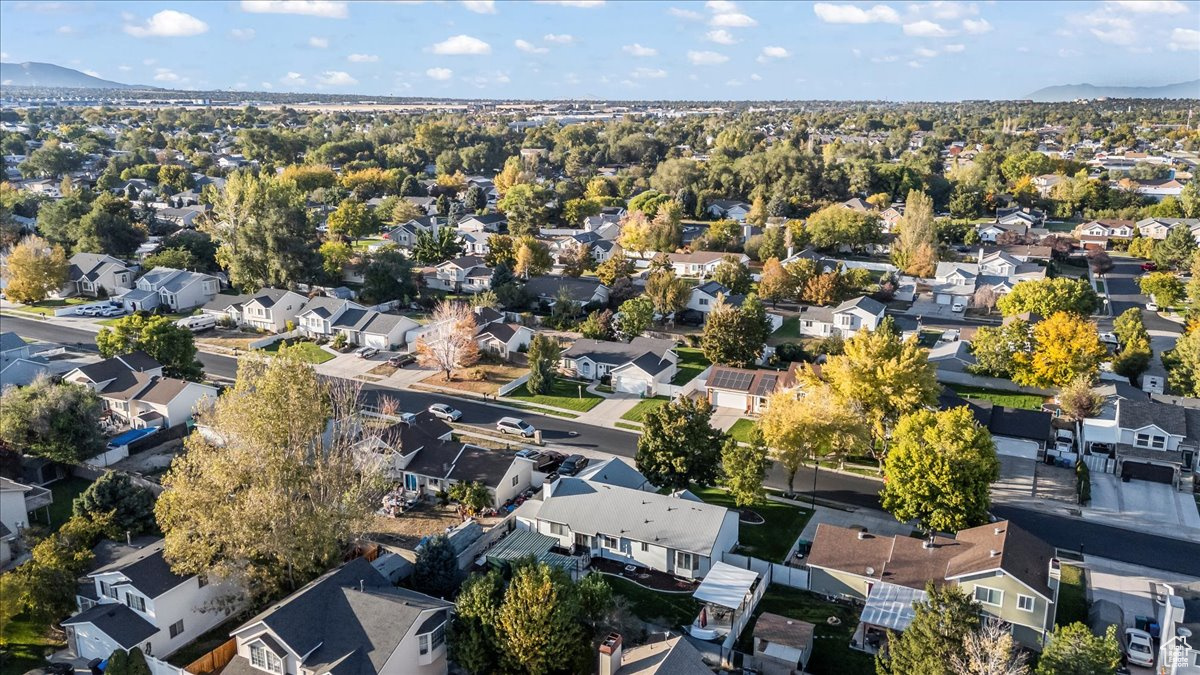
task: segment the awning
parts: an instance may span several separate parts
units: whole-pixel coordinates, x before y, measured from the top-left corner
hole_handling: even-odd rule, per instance
[[[887,583],[881,583],[874,586],[869,595],[860,617],[862,623],[903,632],[909,625],[915,616],[914,603],[927,601],[926,591]]]
[[[722,562],[717,562],[711,568],[693,595],[697,600],[732,609],[738,609],[746,597],[751,591],[759,575],[753,571],[732,566]]]

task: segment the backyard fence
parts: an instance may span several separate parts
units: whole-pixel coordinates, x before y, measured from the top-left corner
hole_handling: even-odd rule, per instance
[[[301,333],[298,329],[282,333],[268,336],[247,343],[247,348],[251,350],[262,349],[282,340],[301,337]]]
[[[237,650],[236,639],[231,639],[216,648],[185,667],[185,671],[194,675],[203,675],[214,672],[225,667],[236,656]]]
[[[722,561],[729,565],[750,570],[762,575],[767,584],[776,583],[793,588],[808,590],[809,586],[808,575],[808,570],[770,562],[757,558],[729,552],[722,554]]]

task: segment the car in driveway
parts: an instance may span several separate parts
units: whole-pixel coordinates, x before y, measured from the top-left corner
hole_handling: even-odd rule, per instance
[[[1145,307],[1148,311],[1155,312],[1159,311],[1159,307],[1154,299],[1152,299],[1146,303]]]
[[[388,359],[387,364],[396,368],[402,368],[415,362],[416,360],[414,356],[410,354],[403,354],[394,356]]]
[[[1099,338],[1102,343],[1116,347],[1119,346],[1119,340],[1115,334],[1110,332],[1100,333]]]
[[[446,404],[437,403],[429,406],[428,411],[438,418],[447,421],[458,421],[462,416],[462,412]]]
[[[354,353],[360,358],[366,359],[375,356],[379,351],[378,349],[371,347],[364,346],[356,349]]]
[[[589,459],[581,455],[576,454],[568,457],[562,462],[558,469],[559,476],[574,476],[584,469],[589,463]]]
[[[119,316],[125,314],[125,310],[123,307],[119,308],[110,305],[106,307],[101,308],[97,316],[106,317],[110,317]]]
[[[504,417],[499,420],[496,425],[496,430],[503,434],[513,434],[528,438],[534,437],[536,430],[534,427],[523,420],[513,417]]]
[[[966,301],[962,299],[954,299],[952,303],[952,311],[956,313],[961,313],[965,311],[966,307]]]
[[[535,467],[537,471],[548,474],[556,473],[558,469],[566,458],[566,454],[551,450],[543,450],[535,459]]]
[[[1154,647],[1152,637],[1148,632],[1135,628],[1128,628],[1125,632],[1125,653],[1129,663],[1135,665],[1153,668],[1154,664]]]
[[[99,315],[106,307],[102,305],[90,305],[78,309],[75,311],[75,315],[93,317]]]
[[[1156,271],[1157,267],[1156,263],[1152,261],[1148,261],[1141,264],[1140,267],[1143,271]]]

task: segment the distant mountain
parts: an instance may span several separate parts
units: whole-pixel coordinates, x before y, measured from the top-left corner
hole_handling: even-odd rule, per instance
[[[80,71],[48,63],[32,62],[23,63],[0,63],[0,84],[7,86],[62,88],[117,89],[142,88],[137,85],[131,85],[106,80],[86,74]]]
[[[1091,99],[1103,97],[1116,98],[1165,99],[1200,98],[1200,79],[1186,82],[1157,86],[1138,87],[1134,86],[1099,86],[1086,83],[1045,87],[1030,94],[1026,97],[1034,101],[1043,102],[1069,101],[1079,99]]]

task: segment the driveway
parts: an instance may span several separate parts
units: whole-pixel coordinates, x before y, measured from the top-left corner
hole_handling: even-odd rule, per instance
[[[1033,496],[1035,471],[1037,462],[1033,459],[1023,458],[1005,454],[997,454],[1001,467],[1000,479],[992,484],[991,491],[993,498],[997,500],[1029,498]]]
[[[1121,607],[1124,627],[1135,627],[1136,616],[1156,616],[1158,612],[1156,598],[1163,596],[1159,585],[1166,583],[1178,586],[1197,583],[1194,578],[1162,570],[1090,556],[1086,556],[1086,566],[1089,570],[1088,577],[1089,589],[1092,602],[1109,602]],[[1153,562],[1152,553],[1146,557]]]
[[[1118,475],[1111,474],[1092,473],[1092,481],[1090,510],[1101,515],[1159,527],[1200,529],[1200,515],[1192,495],[1177,490],[1169,485],[1137,480],[1123,483]]]
[[[353,379],[366,373],[381,364],[386,363],[388,355],[381,353],[367,359],[361,358],[352,352],[345,354],[341,354],[326,362],[315,366],[316,372],[325,375],[349,379]]]

